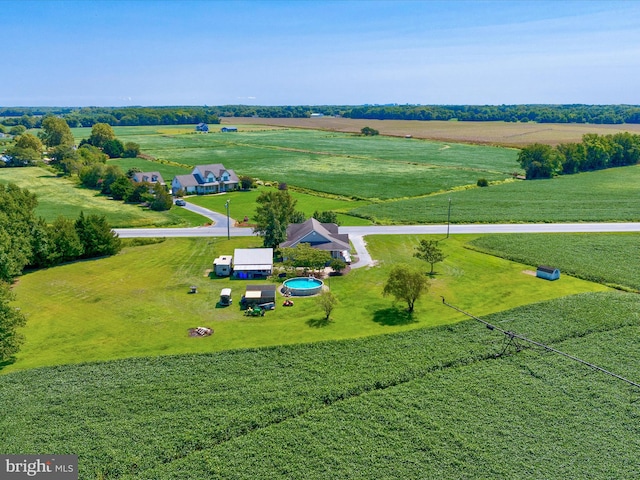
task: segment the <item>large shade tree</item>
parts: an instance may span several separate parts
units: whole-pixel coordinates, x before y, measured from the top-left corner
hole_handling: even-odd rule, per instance
[[[38,136],[47,147],[72,146],[75,142],[73,135],[69,126],[63,118],[52,116],[46,116],[42,122],[42,130]]]
[[[86,143],[99,148],[103,148],[107,142],[108,142],[117,138],[113,129],[109,124],[103,123],[96,123],[92,128],[90,137],[87,139]]]
[[[403,301],[407,303],[409,313],[413,312],[415,304],[422,294],[427,292],[429,287],[429,281],[423,272],[407,265],[395,265],[392,269],[386,282],[383,289],[383,296],[393,295],[399,301]]]
[[[0,281],[11,282],[14,277],[21,274],[24,267],[30,263],[32,255],[32,244],[31,239],[32,231],[36,224],[34,213],[37,203],[36,195],[25,189],[21,189],[16,185],[11,183],[6,185],[0,184]]]
[[[38,162],[41,158],[43,150],[43,145],[39,138],[29,133],[25,133],[15,138],[15,144],[6,150],[6,154],[11,158],[11,164],[14,166],[19,166],[32,165]]]
[[[265,247],[277,248],[280,244],[286,240],[286,231],[289,224],[295,216],[295,208],[296,200],[291,197],[287,190],[273,190],[261,193],[256,200],[257,205],[255,217],[255,223],[254,232],[263,238],[263,243]]]
[[[550,145],[540,144],[532,144],[522,149],[518,156],[518,160],[521,166],[525,171],[527,179],[541,179],[550,178],[560,170],[560,159],[557,150],[553,149]]]
[[[101,216],[93,214],[86,216],[81,212],[79,218],[75,221],[75,226],[78,236],[83,248],[83,257],[88,258],[112,255],[120,251],[122,247],[121,241],[116,232],[113,232],[104,215]]]

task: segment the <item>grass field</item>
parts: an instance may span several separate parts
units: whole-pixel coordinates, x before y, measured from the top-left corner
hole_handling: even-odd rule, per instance
[[[44,368],[0,376],[0,448],[6,453],[45,451],[79,455],[80,478],[112,479],[311,478],[586,478],[594,479],[633,478],[640,474],[636,458],[640,450],[637,391],[631,393],[624,383],[553,354],[534,349],[495,358],[503,347],[503,337],[470,320],[453,325],[360,339],[198,355],[132,359],[114,362]],[[637,380],[640,376],[640,351],[637,347],[640,302],[636,294],[600,293],[567,297],[500,313],[485,319]]]
[[[353,226],[369,225],[373,222],[366,219],[345,214],[350,210],[359,206],[368,205],[368,201],[321,196],[291,190],[290,194],[296,201],[296,210],[304,213],[309,219],[315,211],[332,211],[337,213],[339,224]],[[250,191],[230,192],[223,195],[201,196],[191,196],[187,199],[192,203],[219,212],[226,213],[225,202],[230,201],[230,217],[242,222],[245,216],[252,220],[257,205],[255,201],[258,195],[271,187],[261,187]]]
[[[538,301],[584,292],[606,290],[604,286],[564,276],[561,282],[545,282],[524,273],[524,265],[465,249],[464,244],[474,237],[454,237],[441,244],[447,260],[437,266],[429,294],[417,302],[415,314],[410,318],[404,311],[405,306],[382,296],[381,292],[390,267],[397,262],[412,263],[428,270],[428,265],[411,256],[421,236],[400,236],[391,235],[368,238],[370,252],[379,262],[380,267],[354,270],[345,276],[332,278],[326,282],[339,301],[330,322],[324,322],[322,313],[312,298],[296,299],[294,309],[278,308],[263,317],[245,318],[237,304],[247,281],[208,278],[213,259],[222,254],[232,254],[235,247],[259,246],[259,238],[205,239],[168,239],[162,243],[125,249],[120,255],[89,262],[80,262],[24,275],[15,287],[17,305],[27,316],[26,341],[17,358],[5,371],[12,371],[40,366],[151,355],[202,352],[359,337],[451,323],[460,320],[455,312],[441,309],[440,295],[473,308],[479,314],[488,314]],[[215,308],[220,289],[232,287],[236,304],[229,308]],[[206,340],[187,337],[187,330],[199,326],[211,326],[216,333]],[[200,287],[197,295],[188,295],[191,284]]]
[[[185,213],[174,209],[168,212],[156,212],[137,206],[125,204],[123,202],[110,200],[95,191],[79,187],[76,183],[71,180],[59,177],[45,169],[31,167],[29,168],[6,168],[0,169],[0,182],[7,183],[14,183],[22,188],[26,188],[37,196],[38,205],[35,211],[36,216],[40,216],[51,222],[60,215],[75,219],[82,210],[87,215],[91,214],[104,215],[112,227],[129,227],[187,225],[196,219],[185,217]],[[196,224],[202,223],[200,216]]]

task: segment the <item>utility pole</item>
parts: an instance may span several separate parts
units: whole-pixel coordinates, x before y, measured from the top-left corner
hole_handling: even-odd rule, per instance
[[[451,198],[449,198],[448,203],[448,212],[447,229],[447,233],[446,238],[449,238],[450,223],[451,209]]]
[[[227,215],[227,233],[228,241],[230,238],[230,225],[229,216],[230,200],[227,200],[225,204],[226,211]]]

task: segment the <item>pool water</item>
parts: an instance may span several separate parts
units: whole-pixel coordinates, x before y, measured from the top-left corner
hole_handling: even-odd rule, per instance
[[[286,290],[294,296],[302,296],[313,295],[317,293],[322,289],[323,283],[321,280],[315,278],[297,277],[285,281],[284,284]]]

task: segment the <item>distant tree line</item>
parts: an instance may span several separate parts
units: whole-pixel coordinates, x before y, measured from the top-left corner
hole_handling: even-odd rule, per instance
[[[121,241],[108,224],[104,216],[80,214],[76,221],[60,216],[50,226],[43,218],[36,218],[34,212],[37,202],[35,194],[10,183],[6,185],[0,184],[0,364],[9,360],[17,352],[22,341],[22,336],[17,332],[17,328],[25,325],[25,316],[10,304],[14,295],[10,289],[11,282],[27,268],[49,267],[72,260],[112,255],[120,251]]]
[[[582,104],[554,105],[394,105],[368,105],[354,106],[336,105],[314,106],[305,105],[283,106],[226,105],[222,106],[126,107],[42,108],[15,107],[0,108],[1,123],[9,127],[19,125],[29,128],[39,128],[42,118],[47,115],[59,116],[65,119],[71,127],[90,127],[97,123],[104,123],[114,126],[197,124],[201,122],[213,124],[220,123],[220,117],[303,118],[308,118],[314,113],[329,116],[340,116],[354,119],[440,120],[557,123],[583,123],[606,124],[640,123],[640,105],[586,105]]]
[[[640,135],[624,132],[609,135],[585,134],[580,143],[566,143],[553,147],[542,144],[533,144],[522,149],[519,154],[518,161],[526,173],[526,179],[533,179],[550,178],[555,175],[564,175],[615,167],[634,165],[640,163]]]
[[[89,138],[82,140],[76,149],[74,137],[66,120],[62,118],[48,115],[41,121],[41,131],[36,135],[27,132],[24,126],[11,127],[16,130],[12,143],[5,149],[3,166],[17,167],[35,165],[41,161],[45,152],[51,165],[65,174],[69,175],[79,172],[82,167],[91,163],[97,158],[104,162],[108,158],[136,158],[140,153],[140,146],[134,142],[128,142],[124,144],[117,139],[111,125],[100,123],[93,125]]]
[[[447,106],[395,105],[391,106],[361,106],[353,107],[344,115],[356,119],[376,119],[421,120],[426,121],[431,120],[488,121],[555,123],[583,123],[606,124],[640,123],[640,106],[622,105],[493,105],[475,106],[471,105]]]
[[[76,109],[64,108],[57,109],[53,108],[48,109],[38,108],[0,108],[1,123],[6,126],[12,126],[21,125],[27,128],[40,128],[44,117],[48,115],[56,116],[65,119],[70,127],[91,127],[98,123],[103,123],[112,126],[179,125],[196,124],[202,122],[212,124],[220,123],[217,110],[207,107],[85,107]]]

